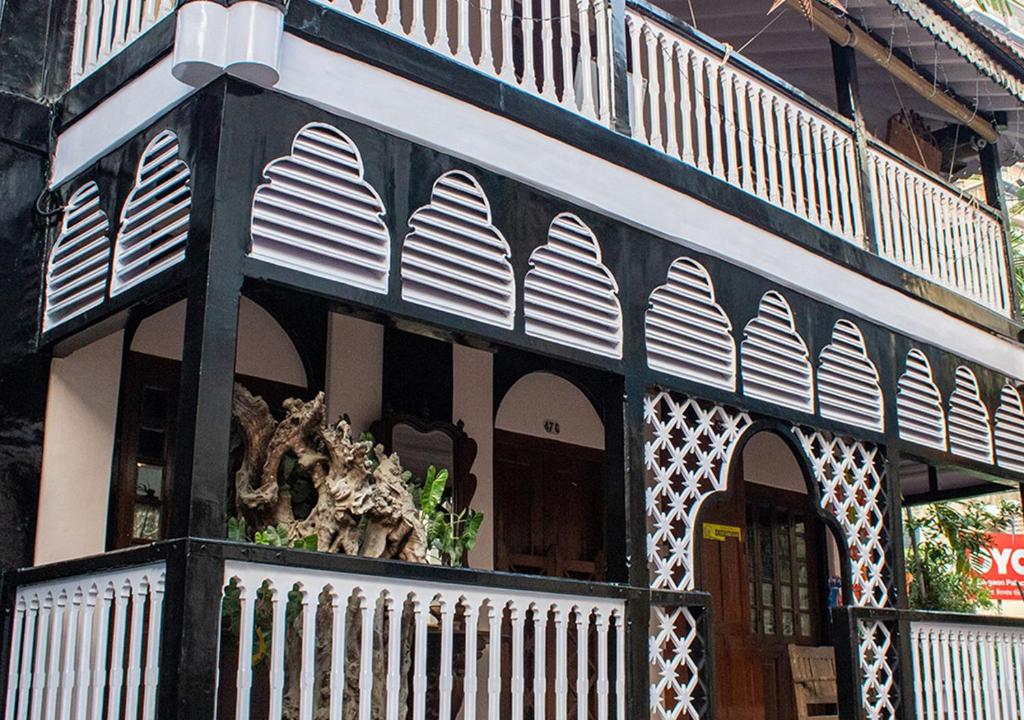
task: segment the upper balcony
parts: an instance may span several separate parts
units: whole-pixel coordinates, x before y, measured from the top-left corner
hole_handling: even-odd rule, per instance
[[[671,161],[687,168],[684,189],[707,203],[793,240],[813,236],[812,250],[990,329],[1014,335],[1018,314],[998,180],[999,143],[1004,163],[1017,159],[1019,124],[1008,119],[1024,98],[1024,67],[1010,50],[980,28],[973,29],[944,2],[856,0],[841,14],[816,4],[809,20],[789,6],[766,17],[761,2],[730,3],[728,8],[710,0],[665,5],[690,22],[638,0],[623,4],[601,0],[493,0],[303,0],[290,3],[283,17],[285,34],[364,59],[461,99],[491,98],[489,108],[556,137],[561,133],[584,150],[663,182],[666,173],[648,174],[649,163]],[[66,125],[174,47],[174,75],[194,85],[226,71],[268,86],[277,82],[282,40],[252,31],[244,48],[230,39],[212,43],[203,38],[232,37],[236,22],[251,29],[282,22],[277,3],[246,1],[227,8],[213,2],[187,3],[177,12],[178,41],[173,43],[175,4],[161,0],[113,5],[96,0],[81,0],[76,13],[69,93],[62,122]],[[662,159],[641,162],[590,140],[596,136],[559,128],[571,115],[625,136]],[[983,172],[988,180],[984,203],[961,189],[956,179]],[[476,97],[456,66],[464,66],[494,88]],[[406,49],[382,54],[355,45],[378,31],[375,42]]]

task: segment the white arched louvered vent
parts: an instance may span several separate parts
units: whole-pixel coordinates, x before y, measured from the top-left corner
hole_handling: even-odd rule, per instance
[[[950,451],[954,454],[979,461],[991,463],[993,459],[993,448],[989,412],[981,399],[977,378],[971,370],[960,365],[955,372],[955,387],[950,397],[948,417],[948,431]]]
[[[1000,404],[995,414],[994,440],[997,463],[1002,467],[1024,473],[1024,409],[1019,391],[1014,385],[1005,384],[1000,395]]]
[[[884,407],[877,369],[868,357],[863,336],[859,328],[849,320],[838,320],[834,326],[831,341],[820,353],[817,377],[817,388],[820,412],[823,417],[856,426],[879,431],[884,430]]]
[[[110,227],[107,215],[100,207],[98,185],[91,180],[70,196],[64,211],[60,233],[48,256],[44,302],[43,331],[47,330],[102,303],[106,296],[111,257]]]
[[[524,310],[527,334],[571,347],[616,358],[622,358],[622,320],[617,284],[612,274],[602,263],[602,253],[597,240],[590,228],[572,213],[561,213],[553,220],[549,228],[547,242],[534,250],[529,260],[531,268],[526,275],[524,286]]]
[[[731,322],[723,309],[715,300],[715,290],[708,271],[700,263],[688,258],[679,258],[671,264],[666,283],[656,288],[650,295],[650,304],[645,317],[645,330],[648,364],[651,368],[684,378],[731,390],[735,390],[736,374],[736,351]]]
[[[378,293],[387,293],[390,259],[390,234],[383,220],[385,212],[381,198],[364,179],[364,170],[360,154],[352,140],[331,125],[311,123],[302,128],[294,138],[290,154],[269,162],[264,171],[265,183],[257,188],[253,199],[251,256]]]
[[[121,213],[121,222],[114,250],[114,269],[110,294],[117,294],[157,274],[185,258],[191,204],[190,169],[178,156],[179,147],[176,135],[168,130],[163,130],[149,143],[143,152],[137,171],[135,183],[126,200]]]
[[[401,260],[402,296],[405,300],[508,329],[513,327],[516,303],[514,274],[510,261],[510,247],[501,233],[492,223],[490,204],[483,190],[473,177],[463,171],[452,171],[444,174],[434,183],[429,203],[414,212],[409,221],[411,229],[405,240]]]
[[[757,315],[746,324],[741,345],[741,362],[744,393],[748,396],[810,413],[814,410],[813,372],[806,344],[797,331],[790,306],[781,294],[773,290],[765,293],[760,302]]]
[[[899,377],[896,402],[900,439],[945,451],[947,447],[947,437],[946,420],[941,393],[935,383],[931,366],[926,356],[919,349],[911,349],[907,354],[904,373]]]

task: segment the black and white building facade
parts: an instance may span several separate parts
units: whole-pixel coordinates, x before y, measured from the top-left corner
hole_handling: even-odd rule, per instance
[[[948,0],[849,0],[844,10],[816,1],[805,18],[796,2],[766,17],[767,2],[576,0],[78,0],[70,3],[0,2],[0,236],[4,242],[0,494],[3,576],[0,711],[5,719],[60,718],[659,719],[796,718],[786,647],[834,647],[840,718],[1014,718],[1024,717],[1024,623],[908,610],[903,506],[1017,488],[1024,477],[1024,351],[1002,167],[1024,159],[1024,57]],[[361,429],[411,427],[472,443],[470,504],[486,516],[466,567],[423,566],[228,540],[238,439],[231,420],[236,381],[274,404],[324,393],[328,413]],[[985,197],[965,195],[956,178],[983,175]]]

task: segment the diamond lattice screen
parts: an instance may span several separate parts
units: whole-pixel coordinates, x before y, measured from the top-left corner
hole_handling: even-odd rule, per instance
[[[887,561],[888,541],[887,522],[887,497],[885,489],[886,461],[883,451],[873,444],[836,436],[826,432],[793,428],[812,464],[814,475],[821,492],[821,508],[836,519],[846,538],[854,598],[857,605],[871,607],[887,607],[893,599],[891,573]]]
[[[650,642],[651,692],[650,706],[652,718],[659,720],[700,720],[706,712],[710,694],[704,670],[704,658],[706,654],[698,620],[691,609],[684,607],[666,607],[656,606],[652,608]]]
[[[648,552],[651,568],[651,585],[656,589],[691,590],[694,586],[693,549],[696,519],[703,501],[712,494],[726,488],[729,460],[739,438],[752,422],[748,414],[714,403],[660,392],[646,397],[644,411],[647,436],[644,455],[647,480]]]
[[[871,619],[857,620],[858,651],[861,679],[861,702],[866,720],[891,720],[897,717],[897,708],[899,704],[899,692],[897,676],[898,658],[894,628],[886,621]]]

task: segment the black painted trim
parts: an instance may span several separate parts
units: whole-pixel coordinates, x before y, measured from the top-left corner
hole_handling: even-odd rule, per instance
[[[979,327],[1016,339],[1024,327],[954,292],[902,268],[726,182],[687,165],[640,142],[427,49],[418,46],[367,23],[306,0],[293,1],[285,18],[286,31],[310,42],[389,71],[539,131],[555,139],[637,173],[795,243],[830,260],[955,315]]]
[[[176,14],[171,14],[163,19],[66,92],[56,106],[55,132],[62,132],[103,101],[153,66],[173,49],[176,27]]]
[[[38,154],[48,154],[49,146],[50,108],[45,104],[17,95],[0,91],[0,142],[8,143]]]

